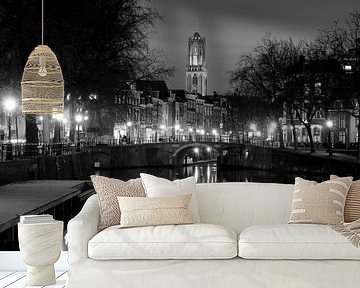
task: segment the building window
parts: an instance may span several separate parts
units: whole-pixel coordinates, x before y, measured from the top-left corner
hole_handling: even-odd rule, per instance
[[[317,127],[316,126],[313,130],[314,140],[314,142],[320,142],[320,136],[321,132],[319,128]]]
[[[316,119],[322,118],[322,115],[320,110],[317,110],[315,113],[315,114],[314,118],[318,118]]]
[[[343,107],[343,101],[341,100],[336,100],[335,103],[335,108],[340,109],[344,108]]]
[[[346,131],[339,131],[339,143],[345,144],[346,143],[345,132]]]
[[[345,128],[345,115],[344,114],[340,114],[339,119],[339,128]]]

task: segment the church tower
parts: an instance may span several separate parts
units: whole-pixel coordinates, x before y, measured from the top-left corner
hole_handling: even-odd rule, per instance
[[[191,93],[196,94],[200,94],[203,96],[207,96],[207,72],[205,58],[205,38],[200,36],[197,28],[193,36],[189,37],[188,48],[188,53],[186,69],[186,90]]]

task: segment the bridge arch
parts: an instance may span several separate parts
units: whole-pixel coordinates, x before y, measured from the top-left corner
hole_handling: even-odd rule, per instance
[[[201,148],[205,149],[209,147],[212,149],[210,150],[215,152],[216,159],[219,154],[220,153],[217,147],[214,146],[214,143],[205,143],[191,142],[193,143],[189,143],[182,145],[175,150],[172,155],[172,163],[174,166],[181,165],[183,164],[185,156],[192,150],[195,148]]]

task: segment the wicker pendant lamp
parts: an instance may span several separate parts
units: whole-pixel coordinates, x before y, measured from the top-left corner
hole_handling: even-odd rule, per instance
[[[42,44],[37,46],[31,53],[25,66],[21,83],[22,97],[22,112],[26,114],[58,114],[63,113],[64,101],[64,82],[61,68],[55,54],[47,45],[43,45],[43,22],[44,24],[43,16],[44,6],[42,1]]]

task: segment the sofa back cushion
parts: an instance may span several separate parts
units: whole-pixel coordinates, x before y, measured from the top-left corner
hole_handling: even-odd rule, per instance
[[[238,233],[248,226],[268,224],[284,224],[288,222],[291,209],[292,197],[294,184],[261,183],[239,182],[229,182],[227,183],[208,183],[196,185],[200,218],[202,223],[208,223],[222,225]]]
[[[196,195],[196,181],[195,177],[188,177],[188,178],[171,181],[167,179],[158,177],[148,174],[144,173],[140,173],[141,180],[146,193],[147,197],[159,197],[172,196],[186,194],[192,194],[192,196],[188,208],[193,220],[195,223],[200,222],[200,219],[198,211],[198,203]]]

